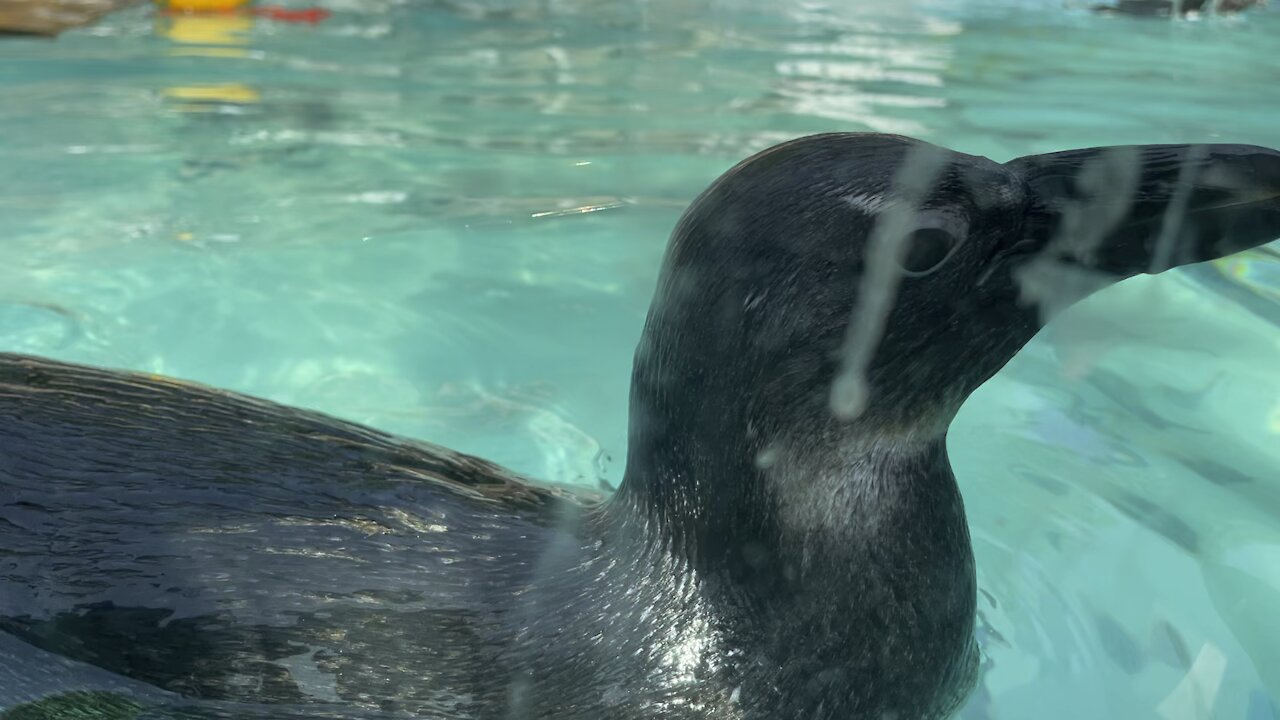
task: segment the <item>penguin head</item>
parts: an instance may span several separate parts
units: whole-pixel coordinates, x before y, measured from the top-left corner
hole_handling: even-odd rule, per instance
[[[965,398],[1003,366],[1054,313],[1101,288],[1131,276],[1229,255],[1280,238],[1280,151],[1244,145],[1154,145],[1086,149],[1031,156],[1000,163],[899,136],[876,134],[827,134],[801,138],[763,151],[727,171],[691,204],[673,232],[636,361],[632,422],[661,420],[683,435],[709,425],[737,423],[750,437],[800,433],[814,439],[860,427],[906,435],[941,436]]]

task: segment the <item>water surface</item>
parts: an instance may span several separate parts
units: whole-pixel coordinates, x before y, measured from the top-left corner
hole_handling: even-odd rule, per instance
[[[539,478],[594,486],[621,480],[629,365],[668,232],[685,204],[723,170],[750,153],[799,134],[836,130],[898,132],[997,160],[1070,147],[1128,143],[1232,142],[1279,146],[1280,11],[1180,23],[1100,17],[1052,2],[646,2],[327,2],[334,17],[314,27],[228,18],[162,18],[143,6],[52,41],[7,40],[0,45],[0,349],[172,375],[296,404],[484,456]],[[1272,249],[1120,285],[1062,316],[966,405],[948,442],[969,509],[979,564],[986,676],[962,718],[1133,718],[1275,720],[1280,678],[1280,372],[1280,261]],[[89,669],[56,670],[58,659],[5,644],[0,663],[19,679],[0,687],[0,707],[38,691],[116,683]]]

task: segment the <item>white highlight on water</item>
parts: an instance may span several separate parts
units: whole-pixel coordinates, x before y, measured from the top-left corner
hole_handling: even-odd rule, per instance
[[[1157,712],[1166,720],[1210,720],[1214,717],[1213,708],[1225,674],[1227,660],[1223,652],[1211,643],[1206,643],[1198,654],[1190,669],[1181,682],[1157,708]]]

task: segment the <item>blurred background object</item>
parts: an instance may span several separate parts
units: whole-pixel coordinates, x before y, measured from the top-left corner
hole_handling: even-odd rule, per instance
[[[1264,4],[1266,0],[1118,0],[1114,3],[1095,5],[1093,10],[1104,13],[1113,13],[1141,17],[1182,17],[1195,16],[1208,13],[1227,15],[1240,12]]]
[[[141,0],[0,0],[0,36],[7,34],[53,37],[68,29],[90,24],[106,13],[143,2]]]

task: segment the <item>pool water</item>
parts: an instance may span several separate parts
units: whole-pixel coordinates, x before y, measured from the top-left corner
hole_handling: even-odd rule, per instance
[[[1227,142],[1280,146],[1280,8],[1186,23],[1106,17],[1054,1],[892,2],[605,0],[325,0],[334,17],[314,26],[232,18],[166,18],[140,6],[53,41],[4,39],[0,58],[0,350],[172,375],[306,407],[480,455],[544,480],[616,487],[623,471],[629,367],[668,232],[686,203],[725,168],[756,150],[805,133],[854,129],[907,134],[995,160],[1072,147],[1130,143]],[[965,405],[948,444],[970,515],[979,570],[984,679],[960,718],[1277,720],[1280,708],[1280,255],[1276,247],[1118,285],[1064,314]],[[115,688],[142,699],[152,691],[0,638],[0,708],[58,690]]]

